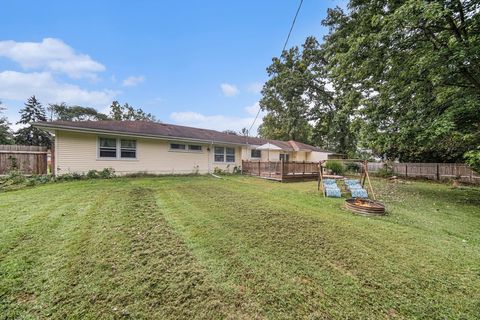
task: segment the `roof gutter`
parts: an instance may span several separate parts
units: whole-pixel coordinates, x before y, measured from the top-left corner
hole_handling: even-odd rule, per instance
[[[87,128],[82,128],[70,126],[51,125],[44,123],[33,123],[32,126],[42,129],[59,130],[71,131],[74,132],[89,133],[112,134],[132,137],[130,136],[138,137],[155,139],[168,140],[173,140],[199,142],[210,144],[213,140],[208,140],[192,138],[171,136],[156,135],[137,133],[132,133],[121,131],[107,130]],[[224,141],[215,141],[222,144],[228,144],[235,145],[244,146],[247,144],[241,143],[230,142]]]

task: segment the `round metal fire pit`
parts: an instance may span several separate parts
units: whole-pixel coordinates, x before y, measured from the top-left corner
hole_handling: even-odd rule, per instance
[[[358,214],[368,216],[379,216],[385,214],[385,207],[382,203],[368,199],[352,198],[346,200],[345,207],[351,211]]]

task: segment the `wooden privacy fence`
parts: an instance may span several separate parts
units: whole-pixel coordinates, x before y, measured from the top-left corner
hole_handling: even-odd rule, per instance
[[[393,171],[396,175],[415,178],[424,178],[438,180],[458,179],[463,182],[480,184],[480,174],[474,171],[464,164],[450,163],[393,163]]]
[[[242,161],[242,173],[248,175],[257,176],[269,179],[282,181],[289,180],[317,179],[319,173],[319,162],[308,162],[304,161],[300,162],[290,161],[292,162],[276,161]]]
[[[12,170],[18,170],[25,174],[47,174],[47,158],[48,152],[46,147],[40,146],[9,145],[0,145],[0,175],[3,175]]]

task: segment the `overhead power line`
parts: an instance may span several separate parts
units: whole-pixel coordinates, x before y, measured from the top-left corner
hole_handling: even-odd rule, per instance
[[[289,31],[283,47],[282,52],[286,50],[285,49],[287,45],[293,29],[297,18],[303,3],[303,0],[300,0],[300,2],[296,12]],[[260,105],[257,113],[249,129],[248,130],[247,135],[249,134],[257,119],[261,110],[261,109]]]
[[[285,49],[287,45],[293,29],[298,15],[300,10],[303,3],[303,0],[300,1],[297,11],[292,22],[292,24],[285,42],[282,50],[282,54]]]
[[[261,110],[261,109],[260,105],[259,108],[253,122],[252,123],[250,127],[247,132],[247,134],[249,134],[258,117]]]

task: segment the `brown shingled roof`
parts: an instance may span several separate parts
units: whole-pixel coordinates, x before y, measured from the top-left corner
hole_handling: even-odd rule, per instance
[[[121,121],[108,120],[104,121],[58,121],[38,122],[34,124],[38,128],[89,131],[123,133],[146,136],[151,136],[176,139],[189,139],[207,142],[215,142],[239,144],[262,145],[269,142],[281,148],[285,151],[292,151],[297,150],[308,151],[306,150],[329,152],[313,146],[291,140],[289,141],[270,140],[252,137],[248,137],[221,132],[213,130],[154,122],[142,121]]]

